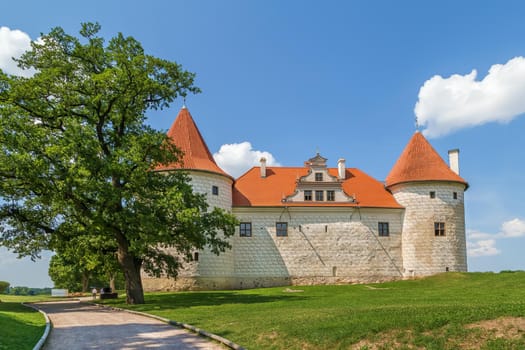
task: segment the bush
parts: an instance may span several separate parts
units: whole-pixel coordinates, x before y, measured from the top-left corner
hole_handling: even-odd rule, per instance
[[[0,293],[3,293],[9,288],[10,284],[9,282],[4,281],[0,281]]]

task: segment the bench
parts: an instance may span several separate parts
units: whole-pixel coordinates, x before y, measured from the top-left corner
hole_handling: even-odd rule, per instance
[[[104,288],[102,288],[100,292],[100,299],[114,299],[118,298],[118,293],[116,293],[112,292],[112,289],[108,287]]]

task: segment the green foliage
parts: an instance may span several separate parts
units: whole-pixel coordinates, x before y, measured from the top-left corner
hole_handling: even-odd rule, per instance
[[[47,295],[51,295],[51,288],[32,288],[24,286],[16,286],[14,287],[10,287],[10,288],[6,290],[6,294],[10,295],[19,296],[28,296]]]
[[[0,294],[3,293],[9,288],[10,284],[9,282],[4,281],[0,281]]]
[[[236,291],[153,293],[147,295],[148,305],[128,306],[134,310],[142,311],[192,325],[223,336],[250,349],[348,349],[360,341],[363,348],[386,349],[451,349],[468,348],[467,343],[473,341],[473,348],[479,348],[477,341],[485,341],[487,349],[499,349],[510,343],[516,349],[525,347],[525,336],[509,340],[499,340],[489,332],[463,327],[468,324],[503,317],[525,317],[525,272],[510,274],[474,273],[449,273],[424,279],[369,285],[322,286],[300,286],[290,288],[304,292],[289,293],[286,287]],[[118,301],[107,301],[121,306]]]
[[[221,209],[209,210],[204,196],[193,193],[188,176],[182,172],[162,173],[153,171],[158,164],[177,163],[181,154],[163,132],[154,130],[145,124],[147,111],[166,107],[178,96],[199,90],[193,86],[194,74],[184,71],[178,64],[147,55],[135,39],[118,34],[106,43],[98,36],[99,24],[82,24],[81,38],[74,37],[57,28],[42,36],[18,61],[19,66],[37,72],[29,78],[6,75],[0,71],[0,217],[0,243],[21,255],[36,258],[42,249],[56,250],[61,254],[70,255],[71,248],[78,244],[77,237],[84,237],[88,247],[100,250],[99,256],[108,254],[116,258],[125,277],[128,303],[144,302],[140,274],[141,268],[153,275],[165,274],[175,276],[180,264],[178,258],[166,253],[164,248],[171,247],[187,257],[192,251],[207,246],[217,254],[230,247],[222,237],[233,235],[236,219]],[[86,264],[94,261],[89,257]]]

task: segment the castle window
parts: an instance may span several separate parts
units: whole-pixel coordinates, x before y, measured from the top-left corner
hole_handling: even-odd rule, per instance
[[[243,237],[251,237],[252,235],[252,226],[250,222],[241,222],[240,225],[240,236]]]
[[[318,201],[323,201],[324,199],[324,192],[322,191],[315,191],[315,200]]]
[[[331,190],[328,190],[326,194],[327,200],[328,201],[335,201],[335,191]]]
[[[305,190],[304,193],[304,201],[312,201],[312,191],[310,190]]]
[[[389,223],[387,222],[378,222],[378,235],[384,237],[389,236]]]
[[[194,252],[193,261],[199,261],[199,254],[198,252]]]
[[[287,232],[287,222],[276,222],[276,236],[280,237],[284,237],[288,235]]]
[[[430,191],[429,195],[430,193],[430,198],[435,198],[436,196],[436,195],[435,191]]]
[[[323,181],[323,173],[315,173],[315,181]]]
[[[216,185],[212,186],[212,194],[215,195],[219,195],[219,190],[218,186],[214,186]]]
[[[453,192],[453,199],[458,199],[458,197],[457,192]]]
[[[445,223],[443,222],[435,222],[434,224],[435,236],[445,236]]]

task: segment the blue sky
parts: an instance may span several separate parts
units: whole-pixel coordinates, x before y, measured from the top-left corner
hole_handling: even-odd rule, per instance
[[[444,159],[449,149],[459,148],[461,175],[471,184],[466,196],[466,223],[469,246],[468,264],[471,271],[499,271],[503,269],[525,269],[522,251],[525,246],[525,191],[523,187],[525,167],[525,58],[525,4],[519,1],[494,2],[480,1],[265,1],[82,1],[11,1],[3,4],[0,24],[0,68],[10,71],[7,53],[59,25],[70,33],[78,33],[80,22],[97,21],[102,25],[102,34],[108,38],[120,32],[138,39],[149,54],[175,61],[197,74],[196,84],[203,93],[188,97],[186,103],[213,153],[236,175],[251,165],[264,151],[277,164],[298,167],[318,150],[334,167],[339,157],[345,158],[347,166],[359,168],[382,182],[414,132],[416,103],[420,128]],[[0,280],[10,281],[13,285],[52,286],[47,274],[48,253],[39,263],[15,259],[13,255],[0,248]],[[150,114],[150,124],[159,129],[168,129],[183,103],[177,100],[169,110]],[[233,159],[243,166],[230,168]]]

